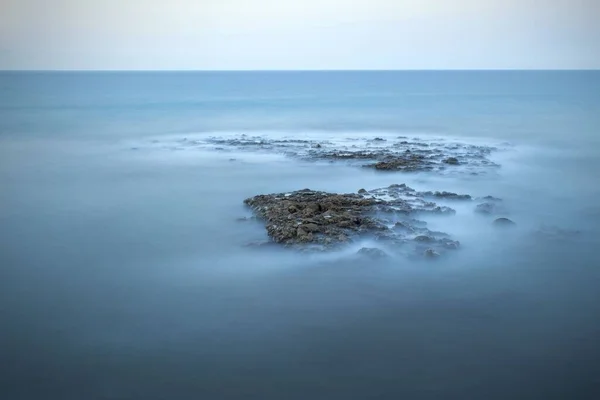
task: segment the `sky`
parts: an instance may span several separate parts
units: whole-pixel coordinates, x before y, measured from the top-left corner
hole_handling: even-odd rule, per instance
[[[248,0],[0,0],[0,69],[191,70],[338,69],[600,69],[600,0]]]

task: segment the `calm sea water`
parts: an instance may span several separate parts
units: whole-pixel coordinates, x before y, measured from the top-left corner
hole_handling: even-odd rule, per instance
[[[0,353],[2,357],[0,393],[1,399],[484,399],[594,399],[599,397],[600,277],[600,72],[514,72],[326,72],[160,73],[0,73]],[[382,264],[350,262],[338,254],[306,257],[284,251],[251,251],[244,244],[267,238],[262,225],[235,221],[248,213],[241,201],[252,195],[306,188],[350,192],[404,182],[418,188],[503,197],[518,228],[510,233],[496,233],[486,220],[459,206],[456,218],[429,221],[434,228],[448,232],[462,242],[461,250],[436,263],[416,263],[400,258]],[[378,135],[437,136],[469,143],[506,144],[510,149],[493,156],[502,166],[494,175],[381,174],[341,164],[323,165],[294,160],[278,154],[226,153],[176,148],[181,139],[244,133],[272,137],[354,138]],[[530,234],[544,224],[582,232],[559,240],[534,240]]]

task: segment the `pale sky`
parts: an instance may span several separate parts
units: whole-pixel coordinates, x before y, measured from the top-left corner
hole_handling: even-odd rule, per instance
[[[415,69],[600,68],[600,0],[260,0],[0,0],[0,69],[366,69]]]

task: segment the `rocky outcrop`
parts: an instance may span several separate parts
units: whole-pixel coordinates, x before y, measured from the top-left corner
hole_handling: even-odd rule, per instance
[[[237,135],[232,137],[213,137],[199,141],[188,141],[179,143],[179,146],[203,146],[215,149],[234,149],[242,151],[274,152],[309,161],[325,160],[333,162],[343,162],[387,172],[413,172],[432,171],[441,173],[449,169],[454,173],[480,174],[490,167],[498,167],[487,157],[496,149],[493,147],[472,145],[463,143],[422,138],[415,138],[408,140],[402,137],[392,138],[376,137],[335,139],[334,141],[316,140],[281,139],[264,136]]]
[[[409,245],[422,252],[430,248],[440,252],[457,249],[460,245],[443,232],[433,232],[426,228],[426,223],[413,217],[423,213],[430,213],[451,215],[455,212],[451,208],[439,206],[418,196],[417,192],[405,185],[393,185],[387,188],[366,191],[361,194],[339,194],[305,189],[289,193],[283,193],[253,196],[244,201],[264,223],[268,234],[272,241],[288,247],[303,249],[324,250],[336,248],[363,238],[368,238],[382,242],[393,248]]]
[[[359,189],[357,193],[344,194],[316,191],[307,189],[286,193],[259,195],[246,199],[245,203],[253,210],[255,217],[240,219],[240,221],[260,220],[264,223],[270,241],[251,244],[251,248],[282,246],[305,250],[327,250],[353,243],[357,248],[362,245],[355,243],[365,238],[380,242],[378,248],[365,247],[358,252],[362,256],[374,257],[383,253],[392,254],[399,249],[412,249],[413,253],[430,258],[442,257],[446,251],[458,248],[459,243],[446,234],[429,230],[426,223],[418,218],[424,214],[451,216],[455,214],[451,201],[474,201],[470,195],[443,191],[420,192],[402,184],[374,190]],[[361,167],[383,172],[428,172],[440,174],[483,174],[499,166],[488,158],[498,148],[457,142],[443,138],[391,136],[379,133],[383,136],[358,137],[356,133],[347,138],[338,133],[334,135],[319,134],[310,139],[272,135],[227,135],[161,142],[153,139],[150,146],[174,150],[201,149],[235,153],[235,158],[228,158],[232,162],[243,159],[242,152],[275,153],[307,162],[343,163],[355,167]],[[508,215],[496,205],[499,199],[488,196],[476,199],[479,204],[475,211],[495,215]],[[493,223],[499,226],[515,225],[512,221],[500,218]]]
[[[433,192],[429,191],[425,192],[421,192],[421,195],[427,197],[432,197],[440,199],[455,200],[472,200],[472,197],[470,195],[462,194],[457,194],[452,192],[442,191],[443,192],[437,191]]]
[[[255,196],[244,201],[250,206],[256,214],[266,222],[267,233],[275,242],[285,244],[310,243],[317,243],[327,245],[337,242],[347,242],[349,234],[380,227],[375,220],[367,218],[364,211],[374,207],[378,202],[373,199],[366,199],[359,195],[351,194],[341,195],[304,189],[296,192]]]
[[[386,160],[371,164],[364,165],[368,167],[383,171],[404,171],[408,172],[431,170],[433,163],[425,158],[423,155],[408,153],[396,156],[389,156]]]

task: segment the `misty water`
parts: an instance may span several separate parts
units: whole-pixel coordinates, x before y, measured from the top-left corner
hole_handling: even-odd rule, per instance
[[[249,73],[1,73],[0,84],[0,352],[3,361],[0,388],[1,399],[440,399],[593,399],[599,394],[600,320],[600,75],[596,72],[377,72]],[[506,215],[517,224],[513,230],[494,230],[493,218],[473,212],[474,203],[454,204],[456,216],[427,218],[430,229],[448,232],[462,247],[435,260],[414,260],[398,256],[378,261],[348,257],[365,243],[356,243],[339,252],[303,255],[285,248],[253,248],[246,245],[268,239],[262,222],[237,220],[251,214],[242,201],[253,195],[304,189],[351,193],[404,183],[418,190],[439,190],[503,198]],[[489,158],[501,166],[485,173],[384,173],[343,163],[309,162],[277,152],[183,144],[183,140],[199,143],[209,137],[238,137],[243,134],[263,137],[347,141],[404,136],[426,140],[433,138],[499,147]],[[545,226],[566,234],[538,235]]]

